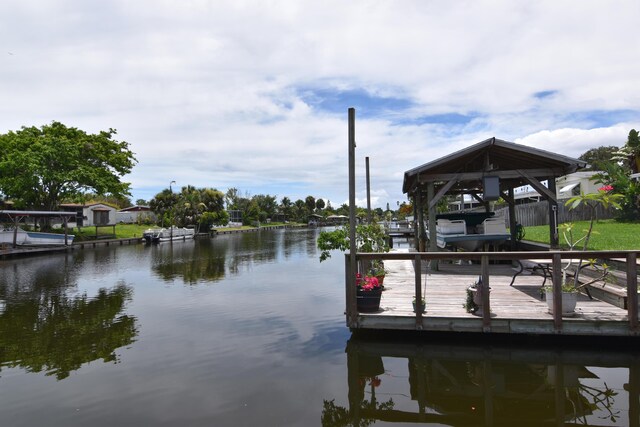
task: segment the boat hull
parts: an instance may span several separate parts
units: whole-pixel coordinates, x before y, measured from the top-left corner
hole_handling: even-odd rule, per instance
[[[16,245],[27,246],[65,246],[65,235],[63,234],[26,231],[18,228],[17,233],[13,230],[4,230],[0,232],[0,243],[13,244],[14,242],[14,236]],[[66,245],[71,245],[74,239],[75,235],[67,235]]]
[[[143,234],[143,240],[148,244],[155,243],[193,239],[195,235],[195,230],[191,229],[173,227],[168,229],[164,228],[156,229],[148,229]]]

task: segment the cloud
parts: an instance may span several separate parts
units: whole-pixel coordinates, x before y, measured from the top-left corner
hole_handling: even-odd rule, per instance
[[[92,132],[115,127],[120,139],[128,141],[140,162],[126,179],[132,183],[134,198],[150,198],[174,180],[179,185],[205,186],[304,199],[307,195],[338,201],[347,200],[347,107],[356,107],[357,170],[358,200],[364,193],[364,156],[370,156],[372,188],[376,193],[374,207],[405,200],[401,192],[404,171],[493,136],[575,156],[598,145],[622,145],[630,128],[640,128],[640,75],[640,56],[633,45],[640,11],[636,1],[617,1],[615,7],[600,1],[472,2],[407,1],[402,3],[277,1],[215,2],[188,0],[179,2],[115,1],[96,5],[76,0],[37,4],[13,0],[0,4],[0,95],[0,133],[56,120]]]

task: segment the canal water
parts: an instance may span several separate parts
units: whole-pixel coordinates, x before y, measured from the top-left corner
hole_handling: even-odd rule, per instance
[[[317,230],[270,230],[216,237],[212,239],[156,245],[111,246],[36,257],[0,261],[0,426],[288,426],[409,425],[560,425],[564,424],[638,426],[639,355],[632,351],[470,343],[466,340],[419,340],[402,337],[353,337],[344,322],[344,259],[340,253],[320,264],[316,247]]]

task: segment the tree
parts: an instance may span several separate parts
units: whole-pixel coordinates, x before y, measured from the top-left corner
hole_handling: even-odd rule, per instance
[[[624,165],[630,169],[632,173],[640,173],[640,139],[639,132],[632,128],[629,133],[627,142],[625,144],[616,154],[616,159],[623,161]]]
[[[136,205],[140,206],[144,206],[148,205],[148,202],[144,199],[138,199],[135,201]]]
[[[590,166],[586,170],[591,170],[598,171],[603,170],[603,164],[611,162],[615,154],[620,148],[616,146],[601,146],[599,147],[590,149],[581,155],[579,159],[587,162]]]
[[[137,161],[127,142],[115,140],[116,130],[110,129],[93,135],[55,121],[41,127],[23,127],[18,131],[0,135],[0,191],[8,198],[13,199],[17,207],[40,210],[57,210],[60,203],[65,200],[71,200],[86,192],[119,197],[129,194],[130,183],[121,182],[120,178],[131,171]]]
[[[640,181],[630,178],[628,169],[618,164],[619,163],[613,163],[603,164],[603,172],[594,175],[593,179],[597,182],[606,185],[611,186],[616,193],[620,194],[624,197],[619,201],[620,207],[616,215],[616,219],[620,221],[637,221],[640,217]]]
[[[305,199],[305,203],[309,212],[309,213],[313,213],[315,208],[316,204],[315,198],[312,196],[307,196]]]
[[[323,199],[317,199],[315,205],[318,210],[321,210],[325,208],[325,203]]]

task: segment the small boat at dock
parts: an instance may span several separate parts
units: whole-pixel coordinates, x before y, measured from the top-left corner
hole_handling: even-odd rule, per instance
[[[22,246],[57,246],[72,245],[75,235],[66,235],[66,243],[65,241],[65,234],[29,231],[18,228],[16,229],[9,229],[0,231],[0,243],[7,244],[13,244],[15,239],[15,244]]]
[[[193,239],[195,235],[195,230],[187,228],[179,228],[175,226],[168,228],[151,228],[144,231],[142,239],[147,244],[179,240]]]

